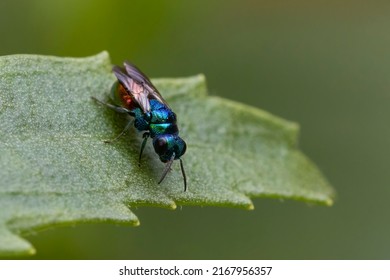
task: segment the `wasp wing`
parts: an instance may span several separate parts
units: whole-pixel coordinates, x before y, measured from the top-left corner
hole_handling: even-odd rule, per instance
[[[139,83],[143,85],[148,92],[148,99],[156,99],[167,106],[169,109],[169,105],[167,103],[156,88],[152,83],[150,80],[138,67],[131,63],[125,60],[124,64],[126,71],[130,77],[132,77]]]
[[[117,66],[113,66],[113,72],[117,78],[119,82],[131,96],[135,103],[137,103],[144,113],[145,112],[149,112],[150,110],[150,106],[148,97],[148,93],[147,91],[142,84],[137,82],[134,78],[130,77],[127,73],[125,73],[123,69]]]
[[[149,99],[156,99],[160,102],[164,104],[169,108],[168,104],[165,101],[146,75],[134,65],[128,62],[124,62],[125,70],[117,66],[113,67],[113,72],[119,81],[132,96],[137,103],[144,112],[150,112],[150,106]]]

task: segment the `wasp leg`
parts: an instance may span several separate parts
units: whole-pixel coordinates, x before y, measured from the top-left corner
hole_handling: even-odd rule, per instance
[[[150,137],[150,133],[149,132],[145,132],[143,135],[143,139],[144,139],[142,143],[140,152],[139,157],[139,167],[141,164],[141,160],[143,152],[144,149],[148,138]]]
[[[92,99],[101,104],[106,106],[111,109],[119,113],[127,113],[133,116],[134,114],[133,112],[125,108],[118,106],[117,106],[101,101],[94,97],[91,97]]]
[[[134,114],[134,113],[127,109],[119,106],[117,106],[101,101],[94,97],[91,97],[92,99],[101,104],[119,113],[125,113],[129,114],[133,116]],[[121,133],[113,139],[111,140],[104,140],[105,143],[113,143],[126,133],[126,131],[130,129],[130,128],[133,123],[133,121],[129,121]]]
[[[159,184],[163,181],[167,174],[171,169],[172,164],[175,158],[175,154],[174,152],[171,158],[166,164],[161,177],[158,183]]]
[[[112,143],[119,139],[122,136],[129,130],[133,123],[132,119],[131,121],[128,122],[122,132],[113,139],[111,140],[104,140],[104,143]]]

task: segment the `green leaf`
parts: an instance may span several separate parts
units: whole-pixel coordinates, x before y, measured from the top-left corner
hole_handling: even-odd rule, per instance
[[[141,168],[137,164],[142,135],[134,130],[113,144],[105,144],[103,140],[112,138],[120,133],[127,121],[126,117],[93,102],[91,95],[106,101],[111,85],[116,80],[111,71],[111,65],[107,52],[92,57],[82,58],[62,58],[32,55],[20,55],[0,57],[0,255],[32,254],[35,249],[18,235],[55,225],[94,222],[111,222],[138,225],[139,221],[129,208],[133,206],[155,206],[173,209],[178,205],[195,205],[228,206],[249,209],[254,207],[249,197],[289,198],[328,205],[332,204],[333,190],[313,163],[297,149],[298,125],[281,119],[261,110],[217,97],[208,96],[204,76],[200,75],[187,78],[152,80],[177,114],[181,136],[188,144],[187,152],[183,157],[188,179],[188,191],[183,193],[183,181],[178,163],[174,163],[172,170],[161,185],[156,184],[165,165],[159,161],[149,142],[145,151]]]

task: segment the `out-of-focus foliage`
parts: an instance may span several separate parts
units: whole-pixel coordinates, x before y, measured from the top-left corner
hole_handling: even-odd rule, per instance
[[[145,259],[174,258],[245,258],[295,258],[302,259],[337,258],[390,258],[388,244],[390,225],[382,220],[389,211],[390,177],[388,170],[390,134],[387,121],[390,117],[389,103],[390,43],[388,28],[390,24],[390,3],[386,1],[345,0],[341,1],[249,1],[205,1],[130,1],[124,0],[96,1],[0,0],[0,55],[20,53],[32,53],[62,56],[85,56],[107,49],[116,65],[126,58],[136,63],[151,77],[176,77],[204,73],[207,78],[210,93],[252,105],[301,124],[300,148],[315,161],[337,189],[338,199],[332,208],[311,207],[298,203],[262,199],[254,201],[256,210],[251,212],[228,209],[183,207],[180,211],[165,211],[145,208],[133,209],[142,222],[142,226],[137,228],[101,226],[82,226],[47,231],[27,237],[40,249],[36,258],[141,258]]]

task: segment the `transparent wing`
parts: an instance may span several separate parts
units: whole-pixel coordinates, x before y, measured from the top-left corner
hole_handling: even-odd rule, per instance
[[[144,112],[150,112],[150,99],[156,99],[160,102],[164,104],[169,108],[168,104],[162,97],[158,91],[151,82],[149,78],[144,74],[134,65],[128,62],[125,62],[124,65],[125,68],[123,69],[117,66],[113,66],[113,71],[115,75],[119,81],[132,96],[137,103]]]
[[[125,60],[124,64],[127,74],[140,84],[142,84],[144,87],[148,92],[148,99],[156,99],[167,106],[169,109],[169,107],[167,103],[156,88],[155,87],[147,76],[137,67],[133,64]]]

